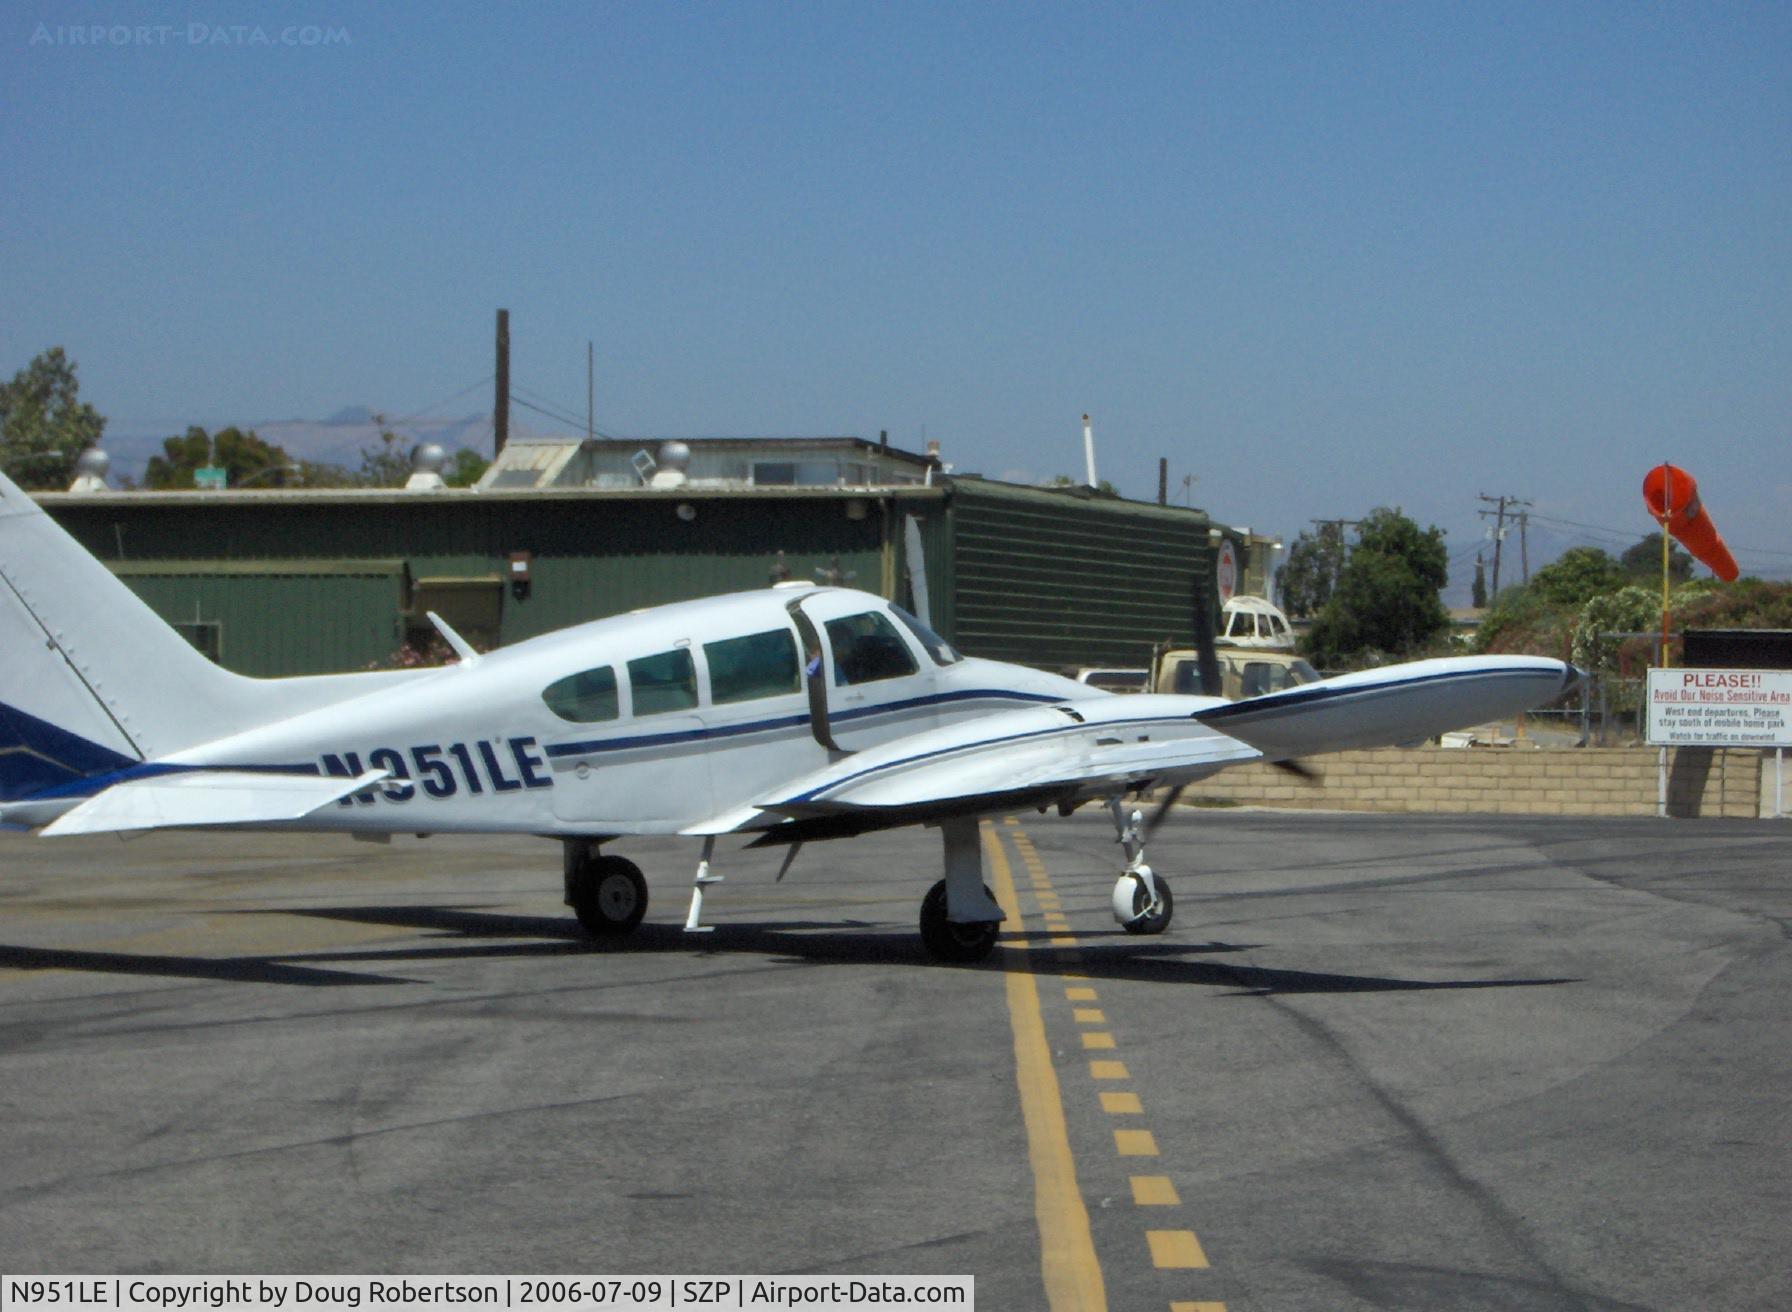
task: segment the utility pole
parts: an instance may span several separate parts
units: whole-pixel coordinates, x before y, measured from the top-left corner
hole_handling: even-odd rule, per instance
[[[1518,517],[1521,545],[1522,582],[1528,585],[1529,576],[1528,561],[1528,540],[1527,536],[1528,522],[1528,510],[1519,511]]]
[[[494,441],[494,459],[502,453],[508,441],[508,426],[510,403],[509,360],[509,328],[508,309],[497,309],[495,388],[493,419]]]
[[[1158,493],[1158,505],[1167,505],[1167,481],[1168,477],[1167,468],[1167,458],[1160,457],[1159,466]]]
[[[588,376],[587,441],[593,440],[594,436],[594,344],[588,340]]]
[[[1495,511],[1484,510],[1477,512],[1481,517],[1495,516],[1493,577],[1489,600],[1497,599],[1499,591],[1503,542],[1506,531],[1505,524],[1509,507],[1530,507],[1530,501],[1507,495],[1501,495],[1497,497],[1481,494],[1477,499],[1495,506]],[[1528,581],[1528,549],[1524,554],[1525,581]],[[1524,544],[1521,533],[1521,549]]]

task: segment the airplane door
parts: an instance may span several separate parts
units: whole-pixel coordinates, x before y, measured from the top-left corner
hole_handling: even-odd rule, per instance
[[[817,604],[811,613],[823,636],[829,725],[833,737],[843,751],[859,750],[934,727],[938,722],[934,666],[920,654],[882,609],[856,609],[853,613],[825,615]],[[864,598],[850,598],[861,606]]]

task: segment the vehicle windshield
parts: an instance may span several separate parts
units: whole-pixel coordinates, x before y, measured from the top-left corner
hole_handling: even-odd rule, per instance
[[[953,647],[916,617],[899,606],[892,604],[889,609],[892,613],[922,645],[936,663],[942,666],[954,664],[963,658]]]

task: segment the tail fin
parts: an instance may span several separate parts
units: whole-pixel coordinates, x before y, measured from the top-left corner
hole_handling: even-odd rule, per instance
[[[60,527],[23,491],[0,473],[0,801],[203,742],[255,723],[255,681],[233,674],[208,661]]]

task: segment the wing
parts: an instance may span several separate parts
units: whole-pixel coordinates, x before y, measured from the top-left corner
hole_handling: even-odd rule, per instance
[[[909,736],[849,756],[754,802],[681,832],[709,835],[796,821],[792,835],[842,834],[1018,807],[1069,804],[1137,789],[1186,783],[1234,763],[1259,758],[1259,750],[1199,722],[1195,712],[1222,704],[1208,698],[1145,695],[1096,698],[1003,712]]]
[[[1346,675],[1239,702],[1163,694],[1082,700],[1001,713],[911,736],[852,755],[754,802],[682,831],[695,836],[766,828],[768,842],[839,836],[875,829],[1030,806],[1067,805],[1136,790],[1185,784],[1234,764],[1260,759],[1280,760],[1338,750],[1406,743],[1517,713],[1555,699],[1576,685],[1580,672],[1562,662],[1543,658],[1495,656],[1428,660]]]
[[[1426,660],[1344,675],[1241,701],[1213,706],[1197,713],[1199,721],[1258,748],[1267,759],[1276,760],[1342,750],[1413,743],[1453,730],[1512,716],[1555,699],[1576,686],[1581,672],[1559,660],[1519,656],[1486,656]]]
[[[372,770],[355,777],[303,775],[259,772],[198,770],[127,780],[113,785],[69,810],[42,831],[43,837],[164,828],[269,823],[297,820],[332,802],[362,790],[388,776],[388,770]]]

